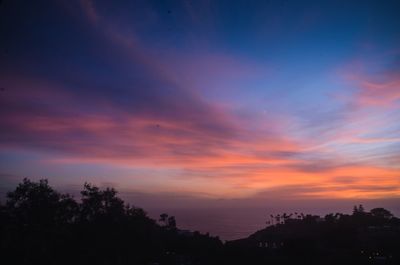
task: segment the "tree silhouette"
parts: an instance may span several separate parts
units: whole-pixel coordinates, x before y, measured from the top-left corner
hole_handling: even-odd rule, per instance
[[[41,180],[37,183],[31,181],[25,178],[22,183],[18,185],[15,191],[7,193],[7,200],[6,207],[14,221],[27,225],[52,225],[72,222],[76,216],[78,207],[77,204],[72,197],[67,194],[61,195],[50,187],[47,180]]]
[[[353,215],[364,215],[365,213],[365,211],[363,205],[360,204],[359,206],[355,205],[353,208]]]
[[[176,221],[174,216],[169,216],[171,217],[168,217],[167,223],[167,227],[171,229],[176,229]]]
[[[389,211],[383,208],[373,208],[375,209],[370,210],[371,215],[379,218],[390,219],[393,217],[393,214]]]
[[[159,221],[163,223],[165,225],[167,225],[168,219],[168,214],[164,213],[160,214],[160,216]]]
[[[81,220],[92,221],[96,220],[111,221],[115,221],[123,216],[125,211],[124,204],[122,200],[116,196],[117,192],[112,188],[107,188],[104,190],[100,190],[99,188],[88,183],[84,183],[84,189],[81,193],[82,197],[82,202],[80,206]]]

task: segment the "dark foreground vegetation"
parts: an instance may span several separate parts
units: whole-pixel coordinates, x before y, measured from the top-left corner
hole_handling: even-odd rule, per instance
[[[322,264],[400,264],[400,220],[383,208],[376,208],[367,213],[362,206],[355,207],[352,215],[338,214],[330,214],[323,217],[295,213],[272,216],[268,222],[269,226],[244,239],[223,243],[216,237],[178,229],[174,217],[162,214],[157,221],[149,218],[143,210],[126,204],[116,196],[116,190],[107,188],[103,190],[86,183],[78,201],[66,194],[60,194],[49,186],[45,179],[37,183],[25,179],[14,191],[7,194],[6,204],[0,206],[0,258],[2,264],[149,264]]]

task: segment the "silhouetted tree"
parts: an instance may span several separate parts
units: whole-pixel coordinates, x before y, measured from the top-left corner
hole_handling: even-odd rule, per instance
[[[365,214],[365,211],[363,205],[360,204],[359,206],[355,205],[353,208],[353,215],[361,215]]]
[[[389,211],[383,208],[375,208],[371,210],[370,211],[371,215],[377,217],[387,219],[391,219],[393,216],[393,214]]]
[[[159,221],[165,225],[167,225],[168,218],[168,214],[164,213],[160,214],[160,216]]]
[[[174,216],[169,216],[171,217],[168,217],[167,223],[167,227],[171,229],[176,229],[176,221]]]
[[[118,219],[122,218],[125,213],[124,204],[122,200],[116,196],[117,192],[112,188],[107,188],[104,190],[100,190],[99,188],[88,183],[84,183],[84,190],[80,192],[82,196],[82,202],[80,206],[81,220],[91,221],[98,220],[102,220],[115,221]]]
[[[50,187],[47,180],[41,180],[37,183],[31,181],[25,178],[22,183],[18,185],[15,191],[7,193],[7,199],[6,206],[11,218],[16,222],[26,225],[52,225],[61,223],[71,223],[76,217],[78,205],[69,194],[61,195]]]

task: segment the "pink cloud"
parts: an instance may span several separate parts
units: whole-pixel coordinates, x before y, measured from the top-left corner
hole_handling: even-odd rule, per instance
[[[376,56],[369,60],[361,59],[354,59],[340,72],[344,73],[345,79],[356,89],[353,96],[353,104],[357,107],[378,107],[391,108],[395,107],[400,97],[400,73],[398,68],[395,63],[391,62],[391,58],[398,56],[398,51],[391,51],[380,56]],[[377,67],[380,70],[376,70]]]
[[[359,104],[365,106],[374,106],[389,107],[394,105],[400,98],[400,75],[398,76],[392,76],[381,82],[377,82],[369,81],[368,79],[361,81],[360,85],[360,89],[358,101]]]

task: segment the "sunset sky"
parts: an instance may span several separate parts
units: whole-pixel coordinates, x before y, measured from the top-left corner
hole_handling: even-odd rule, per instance
[[[67,190],[80,188],[85,181],[102,186],[113,186],[125,194],[162,201],[230,200],[344,200],[400,200],[400,1],[144,1],[100,1],[78,0],[36,1],[4,0],[0,5],[0,189],[7,190],[26,177],[33,179],[47,178],[52,185]]]

